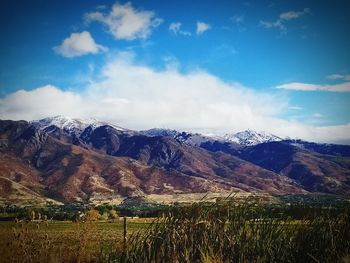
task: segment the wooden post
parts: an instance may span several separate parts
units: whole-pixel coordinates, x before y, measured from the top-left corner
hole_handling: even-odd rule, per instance
[[[124,254],[126,253],[126,249],[127,235],[127,219],[124,215],[123,222],[123,250]]]
[[[126,244],[127,236],[126,237],[127,233],[127,219],[125,216],[123,219],[123,225],[124,229],[123,236],[124,240],[123,238],[124,244]]]
[[[127,234],[127,219],[124,215],[123,220],[123,249],[121,259],[121,263],[124,263],[126,258],[126,250]]]

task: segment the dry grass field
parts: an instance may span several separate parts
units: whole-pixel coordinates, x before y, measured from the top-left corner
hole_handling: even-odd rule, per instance
[[[159,263],[163,262],[206,263],[222,263],[231,262],[244,263],[317,262],[342,263],[349,262],[350,248],[350,216],[348,204],[336,207],[297,205],[268,205],[247,200],[245,201],[229,198],[214,203],[210,202],[168,207],[158,218],[127,218],[127,238],[124,244],[124,228],[122,218],[111,221],[96,220],[101,216],[96,209],[89,210],[81,222],[56,221],[0,222],[0,262],[42,263],[79,262],[83,263],[102,262]]]
[[[123,223],[120,219],[114,222],[101,222],[103,221],[80,223],[74,223],[69,221],[35,222],[21,222],[17,223],[13,222],[0,222],[0,262],[74,262],[78,261],[83,262],[90,262],[98,261],[106,255],[121,247],[123,240]],[[148,218],[146,219],[127,219],[127,236],[129,237],[134,233],[141,231],[147,228],[153,219]]]

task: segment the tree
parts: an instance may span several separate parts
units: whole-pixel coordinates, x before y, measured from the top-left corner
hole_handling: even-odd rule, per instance
[[[109,217],[107,212],[103,213],[100,217],[99,216],[100,220],[108,220],[108,216]]]
[[[98,211],[94,209],[89,210],[86,214],[86,221],[96,221],[98,220],[100,215]]]
[[[119,217],[116,210],[113,209],[109,211],[109,219],[110,219],[114,220],[119,218]]]

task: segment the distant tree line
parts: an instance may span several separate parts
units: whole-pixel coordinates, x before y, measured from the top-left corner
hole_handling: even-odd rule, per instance
[[[180,206],[186,206],[189,204],[178,204],[168,205],[152,203],[129,202],[118,205],[114,205],[107,203],[96,205],[81,202],[71,203],[72,204],[58,205],[51,204],[44,207],[27,206],[23,207],[9,204],[0,206],[0,221],[23,220],[64,220],[75,221],[84,220],[88,211],[95,210],[99,214],[95,216],[100,220],[114,220],[120,217],[157,217],[161,216],[173,207]],[[283,217],[287,216],[294,219],[314,218],[323,213],[333,216],[337,215],[340,211],[348,210],[350,206],[350,202],[347,198],[327,195],[316,196],[304,195],[292,195],[279,197],[280,202],[274,203],[264,202],[264,206],[268,213],[275,218]],[[225,200],[220,198],[220,202]],[[237,202],[243,202],[241,201],[237,199]]]

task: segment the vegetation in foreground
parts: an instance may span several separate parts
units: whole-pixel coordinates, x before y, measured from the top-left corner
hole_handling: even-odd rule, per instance
[[[119,231],[119,239],[102,242],[104,236],[97,235],[100,222],[95,221],[93,213],[91,218],[76,224],[77,239],[75,245],[67,244],[67,240],[58,242],[50,237],[46,231],[39,231],[43,227],[28,229],[28,225],[21,223],[16,224],[12,232],[14,238],[5,245],[9,262],[195,262],[330,262],[350,262],[350,223],[349,206],[331,207],[296,205],[271,206],[249,201],[237,202],[233,199],[229,198],[212,204],[204,203],[196,203],[191,205],[168,207],[163,211],[163,215],[150,224],[140,224],[141,227],[129,228],[129,237],[124,245],[122,238],[122,226],[120,221],[118,226],[110,232],[114,234]],[[95,245],[100,244],[94,248],[91,240],[95,240]],[[102,243],[96,241],[96,236]],[[114,224],[106,222],[102,224]]]
[[[339,208],[311,209],[309,214],[301,207],[284,208],[268,207],[248,202],[238,204],[229,199],[220,203],[210,205],[202,204],[194,204],[188,207],[174,208],[168,211],[164,218],[159,219],[156,223],[141,235],[132,238],[125,254],[121,256],[116,255],[116,261],[122,259],[128,262],[340,262],[345,261],[350,253],[350,221],[348,208]],[[304,213],[303,219],[297,220],[287,214],[289,209],[294,209],[299,215]]]

